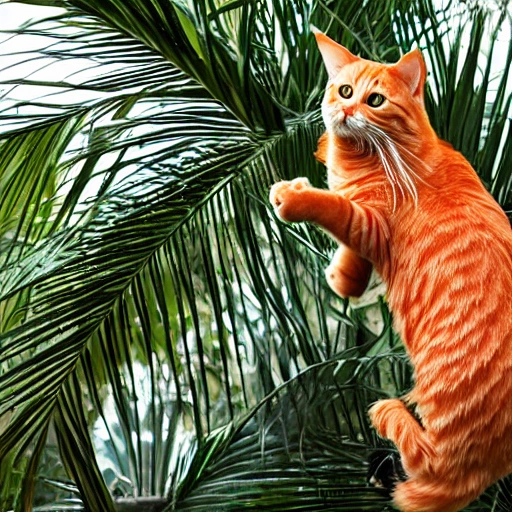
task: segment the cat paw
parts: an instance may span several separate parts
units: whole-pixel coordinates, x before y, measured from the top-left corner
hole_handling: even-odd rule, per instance
[[[394,441],[396,440],[390,438],[392,433],[387,430],[394,430],[396,413],[401,413],[404,408],[404,405],[402,401],[398,399],[387,399],[381,400],[372,405],[368,412],[371,422],[380,437],[390,439]],[[393,421],[393,425],[388,425]]]
[[[297,178],[291,181],[282,181],[273,185],[270,191],[270,202],[274,207],[279,216],[284,220],[289,222],[304,220],[301,213],[301,205],[300,194],[307,188],[311,188],[308,178]]]
[[[400,399],[388,399],[376,402],[369,410],[369,416],[374,427],[380,436],[393,442],[397,447],[401,455],[403,465],[407,473],[416,472],[432,472],[432,464],[437,455],[430,438],[418,419],[411,412]]]
[[[359,281],[345,274],[334,262],[325,269],[325,274],[326,280],[330,288],[338,295],[343,298],[352,297],[360,297],[364,292],[367,285],[367,281]]]

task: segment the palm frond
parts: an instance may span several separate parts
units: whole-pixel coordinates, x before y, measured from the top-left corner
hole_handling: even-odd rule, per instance
[[[183,482],[169,510],[204,510],[208,503],[222,502],[225,510],[243,510],[257,507],[263,510],[355,510],[384,510],[389,498],[380,490],[366,485],[366,468],[370,451],[379,445],[365,414],[355,415],[355,411],[360,410],[379,396],[378,390],[382,383],[381,369],[376,361],[347,359],[313,365],[278,388],[244,419],[212,433],[202,447],[196,452],[187,477]],[[410,370],[402,354],[393,360],[394,373],[410,380]],[[379,359],[383,367],[390,364],[390,357]]]

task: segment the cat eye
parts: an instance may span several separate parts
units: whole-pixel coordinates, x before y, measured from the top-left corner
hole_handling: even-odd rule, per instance
[[[351,86],[349,85],[341,85],[339,89],[339,93],[341,97],[347,99],[351,97],[353,93],[353,90]]]
[[[372,107],[378,107],[383,104],[386,98],[381,94],[377,93],[373,93],[371,94],[370,94],[367,100],[367,104],[371,106]]]

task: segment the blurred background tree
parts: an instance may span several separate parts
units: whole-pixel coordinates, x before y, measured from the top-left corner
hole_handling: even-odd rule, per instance
[[[323,129],[319,107],[327,77],[309,27],[312,23],[362,57],[392,62],[415,45],[421,47],[430,71],[427,105],[433,126],[471,161],[495,197],[508,211],[511,200],[512,141],[510,119],[511,18],[506,5],[420,0],[29,0],[33,21],[4,34],[0,141],[0,511],[83,510],[101,512],[118,510],[243,511],[387,510],[390,506],[386,494],[366,484],[367,460],[374,448],[393,449],[377,439],[365,416],[369,404],[380,397],[404,393],[411,385],[411,372],[396,334],[377,278],[362,300],[349,302],[332,294],[322,272],[335,247],[315,226],[284,224],[276,220],[266,196],[274,181],[306,175],[316,186],[325,186],[325,171],[312,156]],[[507,479],[492,488],[468,510],[511,510],[512,486]]]

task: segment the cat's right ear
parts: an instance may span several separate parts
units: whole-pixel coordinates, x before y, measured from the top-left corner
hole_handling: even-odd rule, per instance
[[[330,79],[334,78],[344,66],[350,63],[355,62],[360,59],[345,48],[314,27],[310,28],[314,34]]]

